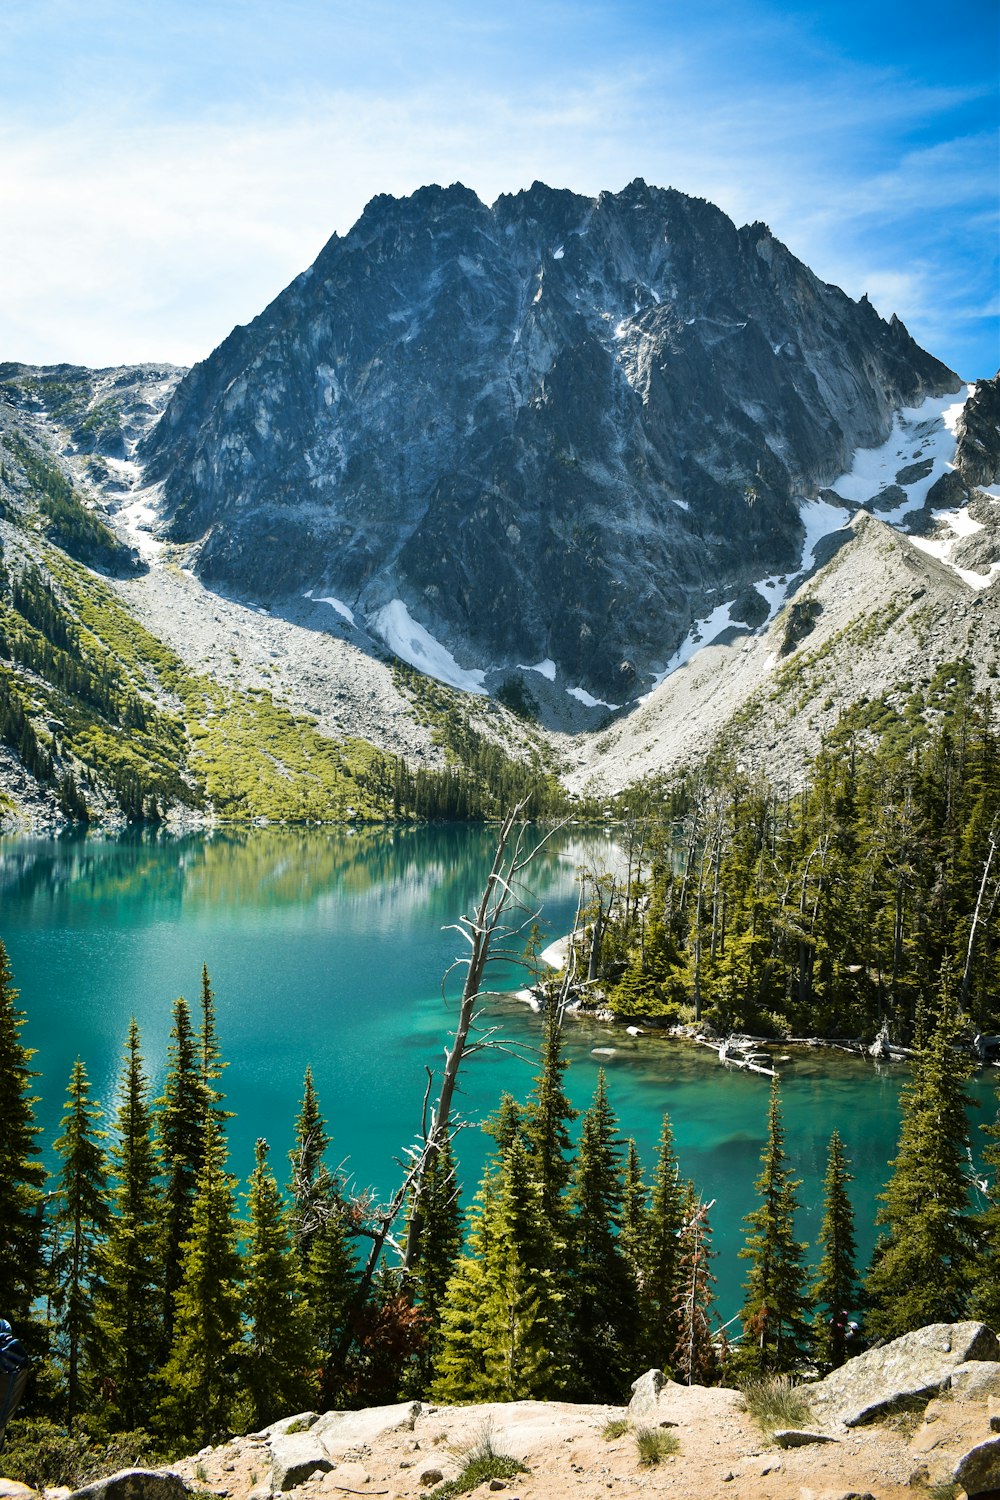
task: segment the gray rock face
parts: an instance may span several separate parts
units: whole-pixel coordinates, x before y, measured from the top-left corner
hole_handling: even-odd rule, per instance
[[[884,1414],[909,1399],[928,1398],[948,1386],[955,1370],[970,1361],[997,1361],[1000,1350],[996,1336],[982,1323],[932,1324],[852,1359],[804,1392],[815,1416],[826,1423],[854,1427]]]
[[[798,569],[803,537],[797,502],[848,468],[853,448],[884,440],[895,407],[958,387],[957,377],[915,345],[902,324],[822,283],[759,223],[739,230],[712,204],[638,182],[594,200],[536,185],[487,207],[463,186],[425,188],[404,200],[376,197],[348,235],[331,239],[312,267],[185,378],[142,450],[150,479],[162,480],[169,535],[199,545],[195,566],[205,579],[273,604],[308,590],[347,602],[362,623],[395,597],[466,665],[501,669],[552,658],[569,680],[618,703],[664,663],[719,589],[735,594],[755,578]]]
[[[993,485],[1000,481],[1000,374],[992,379],[978,381],[966,404],[958,429],[958,443],[956,455],[956,467],[969,485]]]

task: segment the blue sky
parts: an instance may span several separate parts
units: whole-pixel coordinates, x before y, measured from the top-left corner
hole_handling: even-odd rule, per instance
[[[373,194],[406,194],[426,182],[463,181],[487,201],[538,179],[589,194],[619,189],[636,176],[713,200],[739,223],[761,219],[822,277],[904,319],[916,339],[969,379],[995,374],[999,363],[1000,11],[996,0],[968,0],[959,8],[917,0],[777,4],[627,0],[502,0],[159,0],[2,0],[0,21],[0,359],[106,364],[149,359],[191,363],[257,312],[313,258],[332,231],[346,232]]]

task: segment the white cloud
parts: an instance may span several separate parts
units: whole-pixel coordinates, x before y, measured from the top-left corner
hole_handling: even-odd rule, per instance
[[[754,75],[734,47],[726,71],[724,36],[662,46],[640,61],[622,47],[607,66],[574,67],[571,18],[550,7],[544,18],[549,40],[562,25],[568,58],[523,70],[488,66],[489,48],[513,43],[493,16],[463,30],[464,44],[483,50],[464,78],[454,57],[419,85],[405,63],[415,24],[394,41],[381,82],[366,57],[352,89],[271,79],[242,103],[233,84],[218,103],[166,111],[144,74],[109,87],[104,75],[76,96],[72,116],[30,129],[10,111],[0,118],[0,255],[6,292],[0,315],[0,358],[95,363],[163,359],[186,363],[205,355],[236,323],[249,320],[311,261],[332,231],[346,231],[375,192],[409,193],[425,182],[463,180],[487,201],[539,179],[587,193],[620,188],[634,176],[709,198],[739,222],[761,218],[823,277],[902,316],[919,339],[940,331],[933,312],[979,320],[991,287],[958,262],[991,233],[971,226],[995,200],[990,143],[982,135],[913,150],[907,134],[970,103],[975,91],[921,86],[894,74],[822,61],[822,77]],[[755,48],[790,39],[773,19],[751,36]],[[350,13],[347,38],[362,34],[364,17]]]

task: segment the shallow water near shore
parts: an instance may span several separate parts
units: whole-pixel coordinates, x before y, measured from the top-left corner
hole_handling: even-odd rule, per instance
[[[464,946],[448,925],[474,904],[488,871],[495,840],[490,829],[451,825],[387,830],[265,829],[176,837],[163,834],[47,840],[0,838],[0,927],[28,1019],[23,1039],[37,1050],[39,1116],[48,1161],[73,1060],[83,1057],[96,1097],[112,1109],[128,1021],[135,1014],[155,1092],[162,1084],[173,998],[182,993],[196,1008],[203,961],[211,973],[224,1058],[233,1170],[245,1179],[258,1136],[268,1139],[278,1177],[284,1179],[306,1064],[310,1064],[333,1141],[331,1160],[345,1160],[356,1184],[388,1196],[400,1179],[396,1160],[418,1129],[427,1067],[437,1067],[455,1010],[441,995],[442,974]],[[664,1110],[669,1111],[682,1168],[713,1207],[719,1308],[728,1319],[741,1303],[743,1216],[755,1207],[754,1183],[765,1138],[769,1079],[723,1068],[709,1049],[584,1021],[567,1026],[568,1090],[578,1109],[587,1107],[602,1063],[624,1136],[633,1135],[649,1172]],[[798,1235],[812,1243],[820,1225],[827,1141],[836,1126],[852,1159],[860,1261],[866,1261],[874,1240],[874,1215],[896,1146],[903,1070],[826,1050],[778,1047],[787,1148],[800,1184]],[[458,1137],[467,1204],[491,1142],[474,1126],[495,1108],[503,1089],[524,1098],[535,1072],[540,1020],[516,1000],[498,996],[486,1008],[517,1054],[484,1052],[465,1064],[460,1108],[470,1125]],[[617,860],[614,845],[601,831],[569,828],[551,837],[529,874],[532,907],[550,938],[567,931],[576,907],[575,870],[584,863],[604,868]],[[983,1103],[974,1123],[994,1115],[995,1071],[969,1087]],[[517,968],[496,966],[490,984],[508,991],[524,981]],[[593,1057],[593,1048],[614,1048],[610,1057]]]

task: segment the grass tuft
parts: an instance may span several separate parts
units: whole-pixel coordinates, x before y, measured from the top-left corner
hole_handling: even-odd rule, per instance
[[[778,1429],[802,1426],[810,1417],[809,1407],[793,1380],[788,1375],[778,1375],[749,1380],[742,1386],[741,1393],[745,1409],[762,1430],[769,1434]]]
[[[430,1492],[432,1500],[449,1500],[453,1497],[464,1495],[493,1479],[510,1479],[528,1471],[524,1465],[510,1455],[500,1452],[496,1446],[491,1422],[486,1421],[471,1443],[455,1453],[465,1461],[462,1470],[454,1479],[448,1480]]]
[[[659,1428],[644,1427],[636,1429],[635,1435],[640,1464],[653,1467],[667,1457],[676,1454],[680,1447],[679,1440],[675,1433]]]
[[[602,1430],[602,1436],[605,1441],[613,1441],[622,1436],[629,1430],[631,1424],[627,1418],[610,1419]]]

